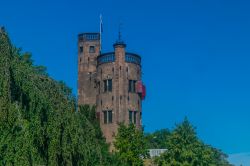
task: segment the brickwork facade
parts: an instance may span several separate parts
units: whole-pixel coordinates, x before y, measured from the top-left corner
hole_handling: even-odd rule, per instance
[[[140,56],[132,53],[128,53],[125,51],[126,45],[122,42],[116,42],[114,45],[114,52],[100,54],[100,37],[98,33],[87,33],[79,35],[78,43],[78,104],[85,104],[96,105],[96,111],[97,115],[100,120],[100,125],[107,142],[112,144],[120,122],[125,124],[134,123],[139,128],[141,128],[141,113],[142,109],[141,105],[142,101],[141,94],[136,91],[137,83],[141,81],[141,60]],[[93,35],[91,37],[87,35]]]

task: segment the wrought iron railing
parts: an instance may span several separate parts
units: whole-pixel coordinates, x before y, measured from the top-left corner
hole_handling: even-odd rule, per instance
[[[84,34],[79,34],[79,36],[78,36],[80,41],[87,40],[99,40],[100,38],[100,34],[98,33],[82,33]]]
[[[113,52],[109,52],[111,53],[100,54],[102,55],[98,56],[97,60],[97,64],[100,65],[100,64],[114,62],[115,60],[115,53]],[[141,65],[141,57],[139,55],[131,53],[126,53],[125,56],[125,61],[129,63],[133,63],[136,64]]]
[[[141,57],[139,55],[131,53],[126,53],[125,57],[125,61],[129,63],[132,63],[140,65],[141,63]]]
[[[98,65],[105,63],[108,63],[116,61],[115,60],[115,56],[114,52],[109,53],[101,54],[102,55],[98,56],[97,61]]]

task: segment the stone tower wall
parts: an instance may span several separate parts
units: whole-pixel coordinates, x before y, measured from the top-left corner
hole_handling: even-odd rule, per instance
[[[114,44],[114,52],[100,54],[100,33],[83,33],[78,36],[78,104],[83,104],[96,105],[96,112],[99,119],[101,128],[107,142],[112,144],[120,122],[125,124],[134,123],[138,129],[141,127],[141,98],[139,94],[135,92],[129,92],[129,80],[136,82],[141,80],[141,60],[138,55],[126,52],[125,49],[126,45],[122,42]],[[112,90],[105,91],[104,89],[105,80],[112,80]],[[130,121],[131,113],[136,114],[136,120]],[[111,118],[107,116],[107,112],[112,115],[112,121],[106,121]]]
[[[101,92],[97,94],[97,111],[100,116],[100,122],[103,133],[108,143],[112,143],[115,135],[117,131],[119,123],[124,122],[125,124],[129,124],[129,110],[133,110],[137,112],[136,121],[136,125],[139,129],[141,126],[141,99],[139,95],[135,93],[128,92],[129,84],[129,80],[134,80],[138,81],[141,80],[141,66],[137,64],[129,63],[125,61],[125,56],[126,54],[124,45],[116,45],[114,55],[115,53],[115,61],[113,62],[105,63],[98,65],[97,70],[97,79],[99,83],[100,81],[99,88],[101,88],[97,91]],[[103,111],[112,109],[112,123],[104,124],[104,115]],[[104,92],[104,80],[112,78],[112,92]]]
[[[96,74],[97,76],[96,69],[97,63],[96,59],[99,54],[100,50],[100,37],[99,33],[83,33],[85,34],[80,34],[78,37],[78,104],[83,104],[96,105]],[[94,47],[94,52],[90,50],[93,50]]]

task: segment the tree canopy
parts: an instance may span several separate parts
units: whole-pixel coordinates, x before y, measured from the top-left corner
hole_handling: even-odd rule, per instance
[[[95,113],[95,108],[87,106],[77,106],[77,102],[70,89],[62,82],[57,81],[47,75],[45,67],[34,65],[30,53],[22,53],[21,50],[12,45],[6,32],[2,28],[0,31],[0,165],[9,165],[34,166],[32,165],[57,166],[65,165],[74,166],[92,166],[119,165],[136,166],[143,165],[143,159],[148,157],[148,152],[147,148],[166,148],[167,151],[155,159],[155,163],[160,166],[166,165],[173,166],[214,165],[227,166],[231,165],[226,160],[226,155],[221,151],[203,143],[196,135],[195,129],[186,119],[172,131],[164,129],[151,134],[144,135],[142,130],[138,130],[133,124],[127,125],[121,124],[114,144],[116,151],[113,155],[108,152],[108,146],[105,142],[97,119]]]
[[[112,158],[108,152],[108,148],[102,135],[99,127],[93,117],[95,117],[94,109],[86,106],[77,108],[75,98],[72,94],[70,89],[62,82],[54,81],[46,72],[45,67],[41,66],[35,66],[31,58],[31,54],[27,53],[21,53],[21,51],[12,45],[6,32],[0,31],[0,165],[94,165],[109,165]]]
[[[127,125],[121,124],[120,125],[115,140],[114,145],[116,149],[116,154],[118,158],[124,165],[133,166],[139,166],[143,165],[143,159],[148,157],[148,152],[145,139],[142,131],[138,129],[137,130],[134,124]]]
[[[226,155],[220,151],[210,146],[205,144],[200,140],[198,138],[196,134],[195,129],[186,118],[185,118],[183,122],[182,123],[177,125],[175,129],[171,132],[170,136],[166,140],[166,145],[167,151],[163,153],[160,157],[157,157],[154,162],[160,166],[192,166],[196,165],[203,166],[219,166],[217,165],[223,166],[227,166],[231,165],[227,162],[226,157]]]
[[[166,141],[169,137],[171,133],[168,129],[160,129],[162,130],[158,130],[152,133],[145,133],[145,138],[147,143],[147,147],[150,149],[165,149],[167,148],[167,144]]]

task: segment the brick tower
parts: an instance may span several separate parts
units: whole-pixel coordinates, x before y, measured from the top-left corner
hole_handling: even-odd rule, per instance
[[[100,52],[100,34],[98,33],[84,33],[78,35],[78,104],[84,104],[95,105],[96,103],[96,75],[97,63],[96,59]]]
[[[96,114],[100,121],[100,125],[107,142],[112,144],[115,135],[119,126],[119,123],[123,123],[127,124],[131,123],[135,124],[137,128],[141,128],[141,116],[142,106],[141,108],[142,100],[145,95],[145,88],[141,80],[141,57],[137,54],[125,52],[126,44],[119,39],[114,45],[114,51],[102,54],[99,52],[100,48],[100,35],[97,33],[87,33],[79,35],[78,43],[79,50],[78,67],[78,104],[85,104],[96,105]],[[93,37],[89,37],[89,35],[93,35]]]

